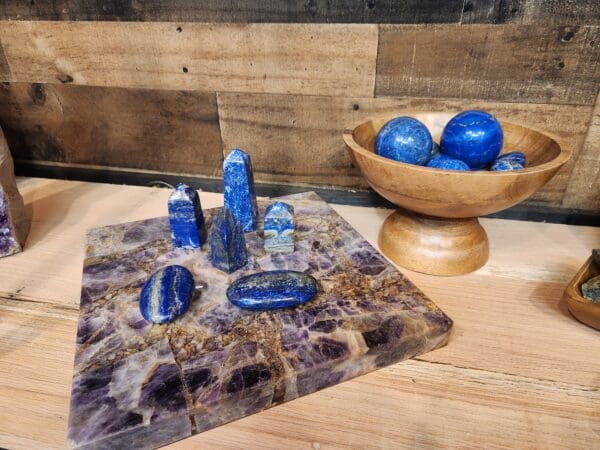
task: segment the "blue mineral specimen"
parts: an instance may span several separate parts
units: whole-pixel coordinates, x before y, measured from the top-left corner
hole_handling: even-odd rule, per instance
[[[448,157],[439,153],[438,155],[429,160],[429,162],[425,165],[428,167],[442,169],[446,170],[465,171],[471,171],[468,165],[462,161]]]
[[[381,156],[405,163],[420,165],[424,165],[430,157],[432,151],[433,145],[431,134],[425,125],[418,120],[411,117],[401,116],[393,119],[388,122],[382,127],[377,136],[375,142],[375,153]]]
[[[317,293],[317,281],[311,276],[301,272],[279,270],[275,271],[261,272],[240,278],[230,285],[226,292],[227,297],[231,303],[243,309],[258,310],[269,310],[278,309],[301,305],[312,299]]]
[[[183,183],[179,183],[174,191],[169,198],[168,203],[168,208],[171,231],[172,242],[174,247],[190,249],[201,247],[207,238],[207,233],[203,214],[198,193]]]
[[[224,180],[224,204],[242,225],[244,232],[253,231],[258,217],[258,209],[256,199],[253,174],[251,160],[250,156],[242,150],[235,148],[225,159],[223,164]]]
[[[496,161],[505,160],[518,163],[524,167],[526,166],[526,160],[527,162],[526,156],[524,153],[517,151],[513,151],[515,152],[504,153],[506,154],[500,154]]]
[[[160,324],[168,322],[183,314],[188,308],[191,302],[195,288],[195,284],[193,276],[189,270],[182,266],[178,265],[169,265],[157,271],[148,279],[143,288],[140,295],[140,310],[144,318],[148,321]]]
[[[511,160],[506,160],[498,159],[490,166],[490,171],[508,171],[521,170],[525,168],[519,163]]]
[[[291,205],[281,202],[274,202],[266,208],[264,219],[264,247],[266,251],[271,252],[288,253],[294,251],[294,210]]]
[[[503,145],[503,133],[500,123],[490,114],[484,111],[470,110],[458,114],[449,121],[443,130],[440,143],[441,153],[452,158],[461,160],[469,165],[473,169],[480,169],[486,167],[496,159]]]
[[[434,141],[433,141],[431,150],[430,154],[430,158],[432,158],[440,154],[440,146]]]
[[[213,266],[227,273],[231,273],[246,265],[247,261],[247,254],[244,231],[240,222],[236,219],[228,208],[224,206],[214,217],[210,232],[211,260]]]

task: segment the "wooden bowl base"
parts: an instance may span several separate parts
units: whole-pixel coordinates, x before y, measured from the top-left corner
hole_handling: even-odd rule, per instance
[[[478,269],[486,263],[489,253],[489,247],[487,235],[477,218],[454,219],[430,217],[405,210],[399,209],[388,217],[383,224],[379,234],[379,246],[381,251],[392,261],[398,265],[419,272],[434,275],[452,276],[469,273]]]

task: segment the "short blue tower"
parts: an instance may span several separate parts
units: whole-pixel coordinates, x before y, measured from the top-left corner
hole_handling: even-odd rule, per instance
[[[244,231],[240,222],[236,219],[228,208],[224,207],[214,216],[210,232],[211,260],[213,266],[227,273],[231,273],[245,266],[247,262],[247,254]]]
[[[168,203],[168,208],[173,246],[179,248],[193,249],[201,247],[206,240],[207,234],[203,213],[201,207],[200,200],[197,192],[183,183],[179,183],[174,191],[169,198]]]
[[[267,206],[264,218],[264,247],[266,251],[271,252],[287,253],[294,251],[294,210],[291,205],[281,202],[275,202]]]

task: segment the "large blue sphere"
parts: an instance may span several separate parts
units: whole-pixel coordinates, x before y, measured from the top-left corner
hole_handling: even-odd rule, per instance
[[[473,169],[478,169],[486,167],[496,159],[502,147],[503,141],[503,132],[499,122],[490,114],[483,111],[472,110],[463,112],[453,117],[444,128],[441,138],[441,152],[449,157],[461,160],[468,164]]]
[[[423,165],[429,160],[433,143],[431,135],[425,125],[416,119],[409,117],[402,116],[393,119],[385,124],[381,129],[377,136],[375,143],[375,153],[381,156],[402,162],[419,165]]]

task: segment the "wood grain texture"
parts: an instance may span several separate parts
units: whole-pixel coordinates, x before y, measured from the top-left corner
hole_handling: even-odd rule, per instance
[[[420,111],[458,112],[470,108],[487,110],[501,119],[552,132],[561,138],[561,143],[576,155],[583,142],[592,111],[591,106],[552,105],[521,103],[506,103],[472,100],[451,100],[423,98],[340,98],[219,93],[218,98],[223,147],[226,153],[237,146],[251,153],[257,179],[267,181],[324,184],[358,187],[364,187],[366,183],[347,155],[342,138],[343,129],[369,117],[399,114],[404,110]],[[569,162],[552,180],[533,197],[534,201],[560,205],[573,167],[573,162]]]
[[[574,163],[562,203],[566,207],[577,208],[600,211],[600,93],[597,98],[596,104],[584,143],[578,157]]]
[[[508,101],[594,105],[600,81],[600,27],[583,26],[579,27],[542,27],[534,25],[470,25],[466,26],[446,25],[381,25],[377,69],[376,95],[381,96],[395,95],[423,97],[477,98]]]
[[[292,2],[284,0],[230,0],[225,2],[217,0],[156,0],[143,2],[104,0],[55,0],[51,2],[35,1],[5,0],[0,6],[0,18],[15,20],[90,20],[113,21],[175,21],[243,23],[247,22],[300,23],[496,23],[515,22],[545,24],[595,24],[600,13],[600,8],[596,0],[580,0],[576,2],[565,0],[447,0],[442,2],[434,0],[408,0],[400,1],[378,0],[311,0],[303,2]]]
[[[10,147],[15,159],[37,160],[79,164],[87,164],[214,175],[222,163],[222,150],[215,93],[156,90],[103,88],[86,86],[14,83],[0,85],[0,122],[7,130]]]
[[[11,72],[11,81],[82,84],[100,86],[198,90],[288,93],[311,95],[368,95],[373,95],[378,31],[376,25],[332,25],[324,26],[305,24],[214,24],[180,23],[60,22],[0,21],[0,37]]]
[[[596,356],[600,348],[597,332],[575,321],[559,301],[567,281],[589,255],[589,250],[600,238],[599,228],[484,219],[482,223],[490,235],[491,259],[482,270],[464,277],[440,278],[403,271],[456,322],[449,345],[418,360],[407,361],[173,444],[172,449],[213,448],[349,448],[473,447],[474,443],[486,447],[593,448],[600,432],[600,418],[597,407],[600,397],[600,362]],[[64,448],[78,303],[64,301],[79,298],[82,253],[71,251],[82,246],[86,227],[163,215],[169,190],[22,178],[19,183],[27,203],[33,203],[36,239],[25,252],[0,263],[0,446],[11,448]],[[373,244],[389,210],[334,205],[335,209]],[[221,205],[222,195],[200,193],[205,208]],[[89,199],[97,199],[97,207],[88,209]],[[27,265],[36,271],[20,272]],[[63,238],[59,244],[53,234]],[[13,284],[24,289],[12,290]]]

